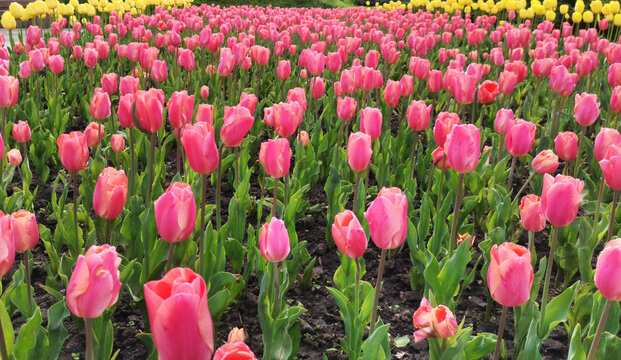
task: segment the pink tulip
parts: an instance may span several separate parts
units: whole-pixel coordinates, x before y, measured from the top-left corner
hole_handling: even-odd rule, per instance
[[[453,127],[460,124],[460,120],[457,114],[449,112],[441,112],[438,116],[435,123],[433,131],[436,144],[440,147],[444,147],[448,134],[452,131]]]
[[[16,142],[21,143],[27,143],[31,138],[31,130],[29,126],[28,122],[20,120],[17,122],[19,123],[13,124],[12,129],[12,133],[14,138]]]
[[[90,107],[90,113],[93,118],[98,120],[102,120],[108,118],[111,113],[111,104],[110,99],[108,93],[101,91],[95,91],[91,100]]]
[[[209,310],[206,284],[202,277],[187,268],[172,268],[161,280],[148,282],[144,286],[144,295],[146,303],[154,341],[160,360],[182,360],[209,359],[214,351],[214,333],[212,320]]]
[[[347,157],[349,165],[354,171],[361,172],[367,168],[371,159],[372,151],[372,140],[370,136],[362,132],[357,132],[350,135],[347,148]]]
[[[106,244],[101,246],[91,246],[85,255],[80,255],[78,259],[66,291],[67,305],[70,311],[78,317],[91,319],[99,317],[104,311],[116,303],[121,286],[119,279],[119,267],[121,260],[118,256],[115,248]]]
[[[174,129],[179,129],[192,122],[194,107],[194,95],[188,95],[187,91],[176,91],[171,96],[167,105],[167,110],[169,121]]]
[[[266,124],[269,126],[269,122],[271,119],[277,133],[282,137],[287,138],[295,133],[295,131],[301,123],[303,119],[303,112],[302,108],[298,102],[292,102],[276,104],[272,106],[272,120],[269,115],[265,117]]]
[[[14,224],[10,215],[5,215],[0,210],[0,277],[6,275],[13,265],[15,257],[15,245]]]
[[[471,104],[475,99],[476,87],[476,81],[474,77],[466,74],[460,74],[455,77],[454,87],[451,90],[451,92],[455,98],[458,103],[463,105],[467,104]]]
[[[555,152],[558,154],[559,158],[565,161],[572,161],[576,158],[577,152],[578,142],[578,138],[576,134],[570,131],[566,131],[558,134],[554,141],[555,145]]]
[[[248,109],[251,115],[254,115],[256,109],[256,105],[258,101],[258,99],[255,94],[242,93],[240,97],[240,100],[239,105],[244,107]]]
[[[584,186],[584,182],[569,176],[557,175],[555,178],[548,174],[544,174],[542,195],[541,198],[541,205],[547,220],[554,226],[561,227],[571,224],[574,220],[577,214],[580,203],[582,200],[582,191]]]
[[[154,203],[156,224],[159,234],[163,240],[172,243],[183,241],[191,235],[194,229],[196,221],[196,206],[193,193],[189,184],[178,182],[174,182],[168,188]]]
[[[392,188],[382,188],[376,199],[370,205],[364,215],[367,220],[372,240],[380,249],[392,249],[396,248],[402,244],[407,234],[407,208],[408,202],[406,197],[399,188]]]
[[[531,164],[533,170],[539,174],[554,173],[558,168],[559,164],[558,157],[552,150],[546,149],[537,154],[533,160]]]
[[[115,169],[111,167],[106,167],[100,174],[97,181],[93,195],[93,207],[96,214],[101,217],[108,220],[112,220],[118,217],[122,211],[127,199],[128,185],[127,178],[124,171]]]
[[[531,255],[528,249],[514,243],[506,242],[499,245],[493,245],[490,254],[490,263],[487,274],[487,281],[489,290],[491,295],[494,300],[504,306],[512,307],[521,305],[529,300],[533,281],[533,269],[531,263]]]
[[[291,66],[289,60],[281,60],[278,62],[277,69],[277,76],[279,79],[284,80],[288,79],[291,73]]]
[[[439,305],[434,308],[430,306],[426,298],[423,298],[418,309],[413,316],[413,327],[418,330],[413,333],[415,342],[420,342],[430,337],[441,338],[450,338],[456,335],[459,327],[453,314],[447,306]]]
[[[388,80],[387,84],[384,90],[383,94],[386,104],[392,108],[394,108],[398,105],[401,95],[401,83],[397,81]]]
[[[309,135],[306,131],[302,130],[303,131],[300,131],[297,137],[297,141],[302,143],[302,144],[304,147],[308,145],[310,138],[309,140]]]
[[[200,104],[197,109],[196,116],[196,122],[203,122],[210,125],[212,128],[213,126],[213,119],[214,109],[213,105],[207,104]]]
[[[241,144],[245,136],[252,126],[253,124],[254,118],[246,107],[240,106],[229,107],[225,107],[224,122],[220,131],[220,137],[225,146],[230,147],[235,147]]]
[[[553,67],[550,74],[550,86],[551,90],[562,96],[570,96],[572,92],[573,92],[578,80],[578,74],[570,74],[565,66],[561,65],[556,65],[558,66]]]
[[[439,70],[431,70],[429,73],[427,85],[429,91],[433,93],[440,92],[438,91],[442,90],[443,76],[442,72]]]
[[[202,99],[207,99],[209,96],[209,87],[207,85],[203,85],[200,89],[200,95]]]
[[[299,87],[295,87],[297,88],[289,89],[287,95],[287,99],[292,102],[296,102],[301,106],[302,110],[302,112],[305,112],[307,108],[306,94],[304,89]]]
[[[374,108],[367,107],[361,110],[360,127],[361,132],[369,135],[373,141],[377,139],[381,135],[382,119],[382,115],[381,110]]]
[[[84,132],[86,139],[87,144],[89,147],[93,147],[97,146],[104,137],[105,129],[104,125],[96,122],[90,122],[87,126]]]
[[[116,93],[118,86],[118,77],[116,73],[107,73],[109,74],[104,74],[101,79],[101,86],[104,91],[109,95]]]
[[[499,84],[499,89],[500,93],[507,95],[512,93],[518,81],[518,77],[517,74],[511,71],[504,71],[500,73],[498,84]]]
[[[496,132],[501,135],[506,135],[510,128],[513,123],[514,115],[512,109],[499,109],[496,115],[494,126]]]
[[[596,137],[594,143],[594,153],[595,157],[598,162],[605,158],[609,147],[614,144],[618,144],[621,143],[621,134],[616,129],[606,128],[601,128],[600,131]]]
[[[58,137],[57,142],[59,149],[59,156],[64,167],[69,171],[80,171],[86,168],[89,158],[89,152],[85,135],[82,132],[74,131],[68,134],[63,134]]]
[[[98,58],[98,53],[96,49],[94,48],[85,48],[83,54],[84,63],[87,68],[93,68],[96,66]]]
[[[325,86],[323,78],[319,77],[315,77],[311,79],[310,89],[312,90],[311,95],[314,99],[318,99],[322,97],[324,93],[325,89]]]
[[[417,131],[421,131],[425,130],[428,126],[430,120],[430,116],[432,105],[426,105],[424,100],[413,100],[410,104],[407,109],[407,120],[408,124],[412,130]]]
[[[136,95],[135,99],[136,115],[141,127],[147,132],[152,134],[157,132],[162,127],[163,119],[163,98],[161,90],[151,89],[148,91],[138,90],[135,95]]]
[[[117,153],[123,151],[125,145],[125,141],[123,135],[121,134],[115,134],[111,136],[111,147],[113,151]]]
[[[608,148],[605,158],[599,161],[600,166],[602,170],[606,184],[613,190],[621,190],[621,144],[611,144]]]
[[[621,285],[618,280],[621,275],[621,239],[615,238],[608,242],[598,257],[595,272],[594,280],[598,289],[604,298],[613,301],[621,301]]]
[[[264,148],[263,163],[268,174],[275,178],[281,178],[287,175],[290,169],[291,157],[291,152],[289,142],[286,138],[279,138],[274,140],[268,140]]]
[[[596,121],[599,116],[600,112],[600,105],[597,99],[597,95],[593,94],[581,93],[583,94],[576,94],[575,96],[574,115],[577,122],[582,126],[590,126]]]
[[[341,98],[339,97],[337,101],[337,114],[340,119],[346,121],[350,120],[356,114],[357,102],[353,98],[349,97]]]
[[[36,217],[31,213],[23,209],[11,214],[12,226],[12,234],[14,238],[15,251],[20,252],[24,252],[33,249],[36,245],[39,239],[39,231],[36,219]]]
[[[289,236],[287,230],[283,221],[273,216],[270,221],[262,226],[259,239],[259,248],[263,258],[267,261],[275,263],[285,260],[289,254],[290,248]]]
[[[533,123],[525,121],[521,119],[514,119],[506,135],[505,147],[508,153],[513,156],[518,157],[526,155],[531,149],[535,139],[536,125]]]
[[[119,87],[121,96],[128,94],[132,94],[136,93],[139,89],[139,78],[138,78],[131,76],[120,77],[120,83]]]
[[[31,70],[30,63],[29,61],[24,61],[20,63],[20,68],[18,74],[18,75],[20,78],[25,79],[29,78],[31,74]]]
[[[331,230],[332,236],[339,250],[346,256],[353,259],[363,256],[368,244],[365,232],[355,214],[351,210],[346,210],[338,214],[337,214],[332,225]]]
[[[476,169],[481,153],[481,139],[479,129],[471,124],[466,125],[455,125],[446,140],[444,149],[449,165],[456,171],[460,173],[470,173]]]
[[[123,127],[128,128],[134,127],[133,109],[135,101],[135,95],[132,93],[120,96],[117,114],[119,120],[119,124]]]
[[[22,156],[20,150],[16,149],[12,149],[7,152],[7,158],[10,165],[15,166],[19,166],[22,162]]]
[[[15,78],[11,76],[0,76],[0,108],[9,108],[15,105],[18,99],[19,93],[19,81]]]
[[[433,159],[433,163],[437,168],[441,169],[444,167],[445,171],[451,168],[446,159],[445,152],[444,154],[444,150],[442,147],[438,147],[433,151],[431,155]]]
[[[496,98],[500,92],[499,86],[497,82],[489,80],[486,80],[478,87],[477,96],[478,101],[483,104],[487,104],[493,102]]]
[[[63,71],[64,65],[64,59],[62,56],[58,55],[52,55],[54,56],[50,56],[48,63],[51,72],[55,74],[59,74]]]
[[[165,81],[168,75],[167,63],[163,60],[153,60],[153,62],[150,69],[151,76],[155,82],[161,82]]]
[[[243,342],[230,342],[218,348],[214,356],[213,360],[256,360],[256,357],[247,345]]]
[[[532,194],[530,194],[523,197],[520,204],[519,208],[521,223],[522,225],[527,231],[536,232],[542,231],[545,227],[546,223],[546,219],[541,207],[541,200],[539,196]]]

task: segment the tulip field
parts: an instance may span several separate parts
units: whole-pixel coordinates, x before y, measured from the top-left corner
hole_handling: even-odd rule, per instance
[[[518,0],[413,0],[409,2],[320,1],[323,6],[360,5],[346,8],[282,8],[277,6],[197,4],[190,0],[39,1],[11,4],[0,20],[9,37],[0,36],[0,360],[87,359],[233,360],[238,359],[416,359],[615,360],[621,357],[621,211],[617,211],[621,186],[621,6],[619,1],[562,3]]]

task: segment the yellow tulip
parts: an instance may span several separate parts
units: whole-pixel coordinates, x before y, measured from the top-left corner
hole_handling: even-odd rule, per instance
[[[546,20],[553,22],[555,19],[556,13],[554,11],[548,10],[545,14]]]
[[[46,11],[46,7],[45,2],[41,0],[38,0],[33,3],[35,14],[36,15],[40,15],[45,13]]]
[[[534,7],[533,6],[535,14],[539,16],[544,15],[546,11],[544,7],[542,5],[538,5]]]
[[[616,14],[620,12],[621,4],[620,2],[615,0],[610,2],[610,9],[612,14]]]
[[[592,23],[594,19],[594,15],[593,12],[589,11],[586,11],[582,14],[583,20],[586,23]]]
[[[609,14],[605,16],[606,20],[608,20],[609,23],[612,23],[614,19],[614,15],[613,14]]]
[[[569,9],[568,5],[564,4],[559,7],[559,12],[564,15],[568,14],[568,9]]]
[[[78,0],[70,0],[69,3],[71,5],[75,8],[76,8],[80,5]]]
[[[606,16],[610,14],[611,12],[610,8],[610,4],[608,2],[607,4],[603,5],[602,10],[602,14]]]
[[[572,15],[572,20],[573,22],[578,24],[581,23],[582,19],[582,13],[578,12],[574,12]]]
[[[555,10],[557,6],[557,1],[555,0],[544,0],[543,3],[544,8],[547,10]]]
[[[602,9],[603,6],[601,1],[599,0],[595,0],[590,3],[590,7],[591,11],[595,14],[597,14],[601,13]]]
[[[582,13],[584,11],[585,5],[583,1],[581,0],[577,0],[574,7],[575,12]]]
[[[24,7],[20,4],[15,2],[12,2],[9,7],[9,10],[14,19],[20,19],[25,15],[25,11]]]
[[[59,4],[58,0],[45,0],[45,2],[48,8],[52,10],[56,9],[57,8]]]
[[[616,14],[615,16],[614,14],[614,18],[613,22],[615,26],[621,26],[621,14]]]
[[[8,30],[12,30],[16,28],[16,21],[11,12],[7,11],[5,11],[1,17],[0,19],[0,23],[4,29]]]

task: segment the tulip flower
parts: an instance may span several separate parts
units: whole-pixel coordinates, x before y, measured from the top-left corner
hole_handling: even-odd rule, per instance
[[[10,215],[5,215],[0,210],[0,277],[4,276],[10,270],[13,265],[15,257],[15,237],[13,233],[14,231],[14,223]]]
[[[63,134],[58,137],[57,142],[60,158],[63,165],[68,171],[76,172],[85,169],[89,159],[89,154],[86,137],[80,131],[74,131],[68,134]]]
[[[558,134],[554,140],[555,146],[555,151],[560,159],[568,162],[573,161],[576,157],[578,149],[578,138],[576,134],[570,131],[566,131]]]
[[[280,60],[277,65],[277,71],[276,71],[278,79],[284,80],[288,79],[291,73],[291,68],[290,61],[288,60]]]
[[[338,214],[337,214],[331,228],[331,233],[336,245],[343,254],[349,258],[356,259],[362,256],[367,247],[368,242],[364,230],[353,211],[347,210]]]
[[[597,99],[597,95],[593,94],[582,93],[582,94],[575,94],[574,116],[576,120],[580,125],[584,127],[589,126],[594,123],[597,119],[600,113],[600,105]]]
[[[36,219],[34,215],[26,210],[20,210],[15,213],[11,214],[12,226],[14,241],[15,251],[20,252],[25,252],[34,248],[39,240],[39,232]]]
[[[305,112],[307,108],[306,94],[304,89],[299,87],[293,89],[289,89],[287,95],[287,100],[289,100],[289,102],[296,102],[301,106],[302,112]]]
[[[529,300],[533,281],[533,268],[531,264],[531,253],[525,248],[512,242],[506,242],[499,245],[493,245],[490,254],[490,264],[487,273],[487,283],[492,298],[503,306],[499,328],[494,358],[497,359],[500,352],[501,342],[508,311],[508,307],[520,306]]]
[[[7,152],[7,158],[9,163],[13,166],[19,166],[22,162],[22,156],[19,150],[17,149],[12,149]]]
[[[439,305],[435,308],[431,307],[427,299],[423,298],[418,309],[413,316],[413,324],[415,329],[418,329],[414,333],[414,339],[416,343],[424,340],[430,337],[441,338],[450,338],[456,335],[459,327],[453,314],[449,308],[443,305]]]
[[[123,151],[125,144],[125,140],[123,135],[121,134],[115,134],[111,136],[111,147],[114,152],[118,153]]]
[[[139,78],[131,76],[120,77],[120,81],[119,88],[121,97],[122,96],[128,94],[135,94],[139,89]]]
[[[275,178],[282,178],[288,174],[290,167],[291,152],[289,142],[286,138],[279,138],[274,140],[268,140],[265,147],[264,164],[266,171],[269,175]]]
[[[340,119],[344,121],[350,120],[356,114],[357,102],[353,98],[349,97],[345,97],[343,98],[339,97],[337,101],[337,114]]]
[[[248,109],[251,115],[254,115],[256,109],[256,105],[258,101],[258,99],[255,94],[242,93],[240,99],[239,106],[242,106]]]
[[[12,133],[14,138],[16,142],[21,143],[27,143],[31,138],[31,130],[29,126],[28,122],[20,120],[15,124],[13,124],[12,129]]]
[[[394,108],[398,105],[401,95],[402,90],[401,89],[401,83],[398,81],[389,80],[384,90],[383,94],[386,104],[392,108]]]
[[[287,230],[283,221],[273,216],[270,221],[262,226],[259,241],[260,252],[265,260],[273,263],[277,263],[285,260],[289,254],[290,248],[289,236]]]
[[[256,360],[256,356],[244,342],[230,342],[217,349],[214,355],[213,360]]]
[[[547,149],[542,151],[536,155],[531,164],[532,167],[535,172],[542,175],[547,174],[554,173],[558,168],[559,164],[558,160],[558,156],[551,150]]]
[[[445,144],[444,149],[449,165],[456,171],[462,174],[471,172],[475,170],[479,160],[481,152],[480,145],[481,142],[479,129],[469,123],[468,125],[455,125],[447,137]]]
[[[434,125],[433,133],[436,144],[440,147],[444,147],[448,134],[452,131],[453,127],[460,124],[460,120],[457,114],[448,112],[441,112],[438,116]]]
[[[90,122],[87,126],[84,132],[86,139],[87,145],[90,147],[94,147],[98,145],[103,138],[105,133],[105,126],[96,122]]]
[[[372,141],[376,140],[381,135],[382,125],[382,114],[380,109],[367,107],[361,110],[360,119],[360,131],[370,136]]]
[[[354,171],[359,172],[364,171],[368,166],[371,159],[372,151],[372,141],[370,136],[361,132],[351,134],[348,141],[347,156],[348,162],[350,166]]]
[[[106,167],[100,174],[97,181],[93,195],[93,205],[95,213],[99,216],[108,220],[112,220],[118,217],[122,211],[127,200],[128,184],[126,174],[121,170],[117,170],[111,167]],[[109,242],[109,227],[106,232],[106,242]]]
[[[478,101],[483,104],[487,104],[493,102],[496,98],[500,92],[500,90],[497,82],[489,80],[486,80],[478,87],[477,96]]]
[[[525,121],[521,119],[514,119],[508,129],[506,137],[505,147],[508,153],[514,157],[518,157],[526,155],[530,150],[534,142],[535,138],[536,125],[530,122]]]
[[[220,131],[220,137],[226,147],[235,147],[241,144],[245,136],[252,126],[254,118],[248,109],[240,105],[232,107],[225,107],[224,122]]]
[[[439,70],[431,70],[428,75],[427,81],[427,86],[429,91],[433,93],[440,92],[438,91],[442,90],[443,76],[442,72]]]
[[[575,218],[582,198],[581,194],[584,186],[584,182],[573,178],[569,176],[557,175],[555,178],[546,173],[544,177],[541,201],[543,211],[548,221],[554,226],[561,227],[571,224]]]
[[[117,92],[118,84],[118,77],[116,73],[107,73],[109,74],[104,74],[101,79],[101,86],[103,90],[104,91],[109,95],[111,95]]]
[[[214,334],[213,325],[208,305],[207,287],[202,277],[187,268],[173,268],[161,280],[151,281],[144,285],[144,295],[149,317],[153,338],[160,360],[182,360],[209,359],[214,351]]]
[[[181,140],[183,144],[185,152],[187,156],[190,168],[200,174],[209,174],[215,170],[219,161],[219,156],[217,147],[215,142],[214,131],[213,127],[207,122],[198,122],[193,125],[188,125],[184,128]]]
[[[302,143],[302,144],[304,147],[308,145],[310,138],[309,140],[309,135],[306,131],[302,130],[303,131],[300,131],[297,137],[297,141]]]

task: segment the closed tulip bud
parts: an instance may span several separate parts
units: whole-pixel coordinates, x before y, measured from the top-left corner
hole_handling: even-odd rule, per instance
[[[123,135],[121,134],[115,134],[111,136],[111,147],[113,151],[118,153],[119,152],[123,151],[125,145],[125,141]]]
[[[163,121],[163,99],[154,88],[148,91],[138,90],[135,95],[136,95],[135,99],[136,115],[141,127],[148,133],[154,134],[162,127]]]
[[[475,242],[476,235],[470,235],[469,233],[463,234],[459,234],[458,232],[457,241],[457,246],[459,247],[463,241],[469,240],[470,246],[471,249],[474,244],[474,240]]]
[[[12,125],[12,133],[14,138],[16,142],[21,143],[27,143],[31,138],[31,130],[28,123],[19,119],[18,123]]]
[[[258,99],[255,94],[242,93],[240,97],[240,101],[238,105],[242,106],[248,109],[251,115],[254,115],[256,108],[256,106]]]
[[[289,78],[291,74],[291,68],[290,61],[288,60],[281,60],[278,62],[277,69],[277,77],[282,80],[285,80]]]
[[[374,108],[367,107],[361,110],[360,128],[361,132],[369,135],[373,141],[377,139],[381,135],[382,119],[382,115],[381,110]]]
[[[337,113],[338,117],[342,120],[347,121],[353,118],[356,113],[357,103],[354,99],[350,97],[346,97],[342,98],[339,97],[337,101]]]
[[[20,68],[18,74],[18,75],[20,78],[25,79],[29,78],[31,74],[31,70],[30,63],[29,61],[24,61],[20,63]]]
[[[380,249],[392,249],[396,248],[402,244],[407,234],[407,208],[408,202],[406,197],[399,188],[392,188],[382,188],[378,196],[370,205],[364,215],[367,220],[372,240]]]
[[[104,125],[96,122],[90,122],[87,126],[84,132],[86,139],[87,145],[90,147],[96,147],[103,138],[105,133],[105,129]]]
[[[497,82],[489,80],[486,80],[478,87],[477,98],[478,101],[483,104],[487,104],[493,102],[496,98],[500,92],[499,87]]]
[[[132,93],[120,96],[117,114],[119,120],[119,124],[123,127],[128,128],[134,127],[135,125],[133,117],[133,108],[135,101],[135,95]]]
[[[7,152],[7,158],[9,163],[14,166],[19,166],[21,163],[23,159],[22,158],[21,152],[17,149],[12,149]]]
[[[595,157],[598,162],[605,158],[609,147],[614,144],[618,144],[621,143],[621,134],[616,129],[606,128],[601,128],[594,142],[594,153]]]
[[[126,77],[121,77],[119,87],[121,96],[128,94],[134,94],[138,91],[139,87],[139,78],[138,78],[131,76],[124,76]]]
[[[7,108],[11,107],[15,105],[18,99],[19,91],[19,81],[14,77],[4,75],[6,76],[0,76],[0,108]]]
[[[62,56],[58,55],[53,55],[52,57],[51,55],[48,61],[48,65],[51,72],[55,74],[59,74],[63,71],[64,65],[64,59]]]
[[[259,248],[262,255],[265,260],[271,262],[280,262],[286,259],[290,250],[289,236],[287,230],[283,221],[273,216],[270,221],[262,226],[259,241]]]
[[[436,144],[440,147],[444,147],[448,134],[452,131],[453,127],[460,124],[460,120],[457,114],[449,112],[441,112],[438,116],[435,123],[433,131]]]
[[[613,190],[621,190],[621,144],[613,144],[608,147],[607,155],[599,163],[603,173],[606,184]]]
[[[11,215],[4,215],[0,210],[0,277],[5,275],[10,270],[13,265],[15,257],[15,245],[14,224]]]
[[[153,338],[160,360],[181,360],[210,359],[214,351],[214,340],[213,325],[208,305],[208,293],[206,284],[202,277],[187,268],[173,268],[160,280],[147,282],[144,286],[144,295],[149,317]]]
[[[384,90],[383,94],[386,104],[392,108],[394,108],[398,105],[401,95],[402,90],[401,89],[401,83],[397,81],[388,80],[387,84]]]
[[[69,171],[80,171],[86,168],[89,158],[89,152],[85,135],[82,132],[74,131],[68,134],[63,134],[58,137],[57,142],[59,149],[59,156],[64,167]]]
[[[174,182],[169,187],[154,203],[155,215],[156,223],[159,235],[165,241],[172,243],[183,241],[191,235],[194,229],[196,220],[196,206],[193,193],[189,184],[178,182]]]
[[[576,94],[575,96],[574,115],[577,122],[582,126],[589,126],[595,122],[599,116],[600,112],[600,105],[597,99],[597,95],[593,94],[581,93],[583,94]]]
[[[93,118],[98,120],[102,120],[108,118],[111,113],[111,104],[110,99],[108,93],[101,91],[95,91],[91,100],[90,107],[90,113]]]
[[[235,327],[230,331],[228,336],[227,339],[227,343],[236,343],[240,342],[242,343],[246,340],[246,335],[244,329]]]
[[[489,290],[491,295],[494,300],[504,306],[512,307],[522,305],[529,299],[533,281],[533,269],[531,263],[531,253],[525,248],[514,243],[506,242],[499,245],[493,245],[490,254],[490,263],[487,274],[487,281]]]
[[[104,91],[109,95],[111,95],[117,92],[118,84],[118,77],[116,73],[107,73],[109,74],[104,74],[101,79],[101,86],[103,90]]]
[[[289,172],[291,160],[291,151],[289,143],[286,138],[280,138],[273,140],[268,140],[264,148],[261,149],[264,150],[263,161],[266,171],[269,175],[275,178],[282,178]]]
[[[514,156],[518,157],[526,155],[531,149],[535,139],[536,125],[533,123],[525,121],[521,119],[514,119],[506,135],[505,147],[508,153]]]
[[[429,91],[433,93],[439,92],[442,88],[443,82],[443,75],[441,71],[439,70],[432,70],[429,72],[427,86]]]
[[[300,87],[297,87],[293,89],[289,89],[287,95],[287,99],[291,102],[296,102],[301,106],[302,110],[302,112],[305,112],[307,108],[306,94],[304,89]]]
[[[499,109],[496,115],[494,126],[496,132],[501,135],[506,135],[508,131],[513,123],[514,115],[512,109]]]
[[[176,91],[171,96],[167,105],[167,110],[169,121],[174,129],[179,129],[192,122],[194,107],[194,95],[188,95],[187,91]]]
[[[209,96],[209,87],[207,85],[203,85],[200,89],[200,95],[202,99],[207,99]]]
[[[203,122],[210,125],[212,128],[213,126],[213,117],[214,109],[213,105],[207,104],[200,104],[197,109],[196,116],[196,122]]]
[[[558,168],[559,164],[558,157],[552,150],[546,149],[537,154],[533,160],[531,164],[533,170],[539,174],[554,173]]]
[[[519,208],[521,223],[524,228],[528,231],[534,232],[538,232],[544,229],[546,224],[546,219],[541,207],[541,200],[539,196],[532,194],[530,194],[523,197],[520,204]]]
[[[406,74],[404,75],[403,75],[400,81],[401,89],[401,96],[406,97],[408,97],[412,95],[414,88],[414,81],[412,76]]]
[[[507,94],[511,94],[513,91],[518,81],[518,77],[516,73],[511,71],[504,71],[500,73],[499,80],[499,87],[500,93]]]
[[[318,99],[322,97],[324,93],[325,89],[325,84],[323,78],[319,77],[315,77],[311,79],[311,83],[310,87],[312,91],[311,90],[311,95],[314,99]]]
[[[248,109],[242,106],[227,107],[225,107],[224,122],[220,131],[220,137],[223,143],[228,147],[235,147],[241,144],[245,136],[252,126],[253,124],[254,118],[250,113]]]
[[[112,220],[118,217],[122,211],[127,199],[128,185],[127,178],[124,171],[115,169],[111,167],[107,167],[99,174],[93,195],[93,207],[96,214],[101,217],[108,220]]]
[[[337,214],[332,225],[331,230],[332,236],[339,250],[346,256],[350,258],[355,259],[363,256],[368,244],[365,232],[355,214],[351,210],[347,210],[338,214]]]
[[[432,105],[426,105],[424,100],[413,100],[410,104],[407,109],[407,120],[408,124],[412,130],[417,131],[421,131],[425,130],[428,126],[430,120],[430,116]],[[459,121],[458,117],[456,121]]]
[[[571,224],[574,220],[577,214],[582,197],[582,191],[584,186],[584,182],[569,176],[557,175],[555,178],[548,174],[544,174],[542,195],[541,198],[541,205],[547,220],[554,226],[561,227]]]
[[[287,138],[295,133],[295,131],[302,121],[303,117],[303,112],[302,108],[298,102],[290,101],[292,102],[276,104],[272,106],[273,117],[272,122],[277,133],[282,137]],[[266,113],[265,120],[268,127],[272,117]]]
[[[309,141],[309,135],[306,131],[302,130],[303,131],[300,131],[297,137],[297,141],[302,143],[302,144],[304,147],[308,145]]]
[[[167,65],[166,61],[162,60],[157,60],[157,59],[152,62],[150,73],[154,81],[158,82],[162,82],[166,80],[168,73]]]
[[[116,303],[121,286],[119,278],[119,267],[121,260],[118,256],[115,247],[107,245],[97,246],[94,245],[89,248],[85,255],[80,255],[78,259],[66,291],[67,305],[69,309],[75,316],[90,319],[99,317],[104,311]]]
[[[556,65],[558,66],[553,67],[550,74],[550,86],[551,90],[562,96],[569,96],[573,92],[578,80],[578,74],[570,74],[565,66],[561,65]]]
[[[219,153],[215,141],[213,125],[207,122],[198,121],[193,125],[187,125],[183,130],[183,135],[181,139],[190,167],[199,174],[208,174],[214,171],[217,167],[219,160]]]
[[[213,360],[256,360],[256,356],[254,354],[246,344],[242,342],[230,342],[225,344],[219,348],[214,355]]]
[[[618,280],[621,275],[621,239],[615,238],[608,242],[598,257],[595,272],[594,280],[597,287],[603,297],[611,301],[621,301],[621,285]]]
[[[15,213],[11,214],[12,224],[12,232],[14,239],[15,247],[15,251],[20,252],[24,252],[33,249],[36,245],[39,239],[39,231],[36,218],[33,214],[25,210],[20,210]]]
[[[444,150],[449,164],[454,170],[462,174],[471,172],[476,169],[481,153],[481,141],[479,129],[471,124],[466,125],[455,125],[447,138],[445,143]]]
[[[351,133],[348,141],[347,152],[347,157],[349,165],[354,171],[361,172],[367,168],[371,159],[372,151],[372,140],[370,136],[361,132]]]
[[[420,342],[430,337],[441,338],[450,338],[456,335],[459,327],[453,314],[447,306],[439,305],[434,308],[430,306],[426,298],[423,298],[419,307],[413,316],[413,327],[418,330],[413,333],[415,342]]]
[[[578,142],[578,138],[576,134],[570,131],[566,131],[558,134],[554,141],[555,145],[555,152],[558,154],[559,158],[565,161],[572,161],[576,158],[577,152]]]

